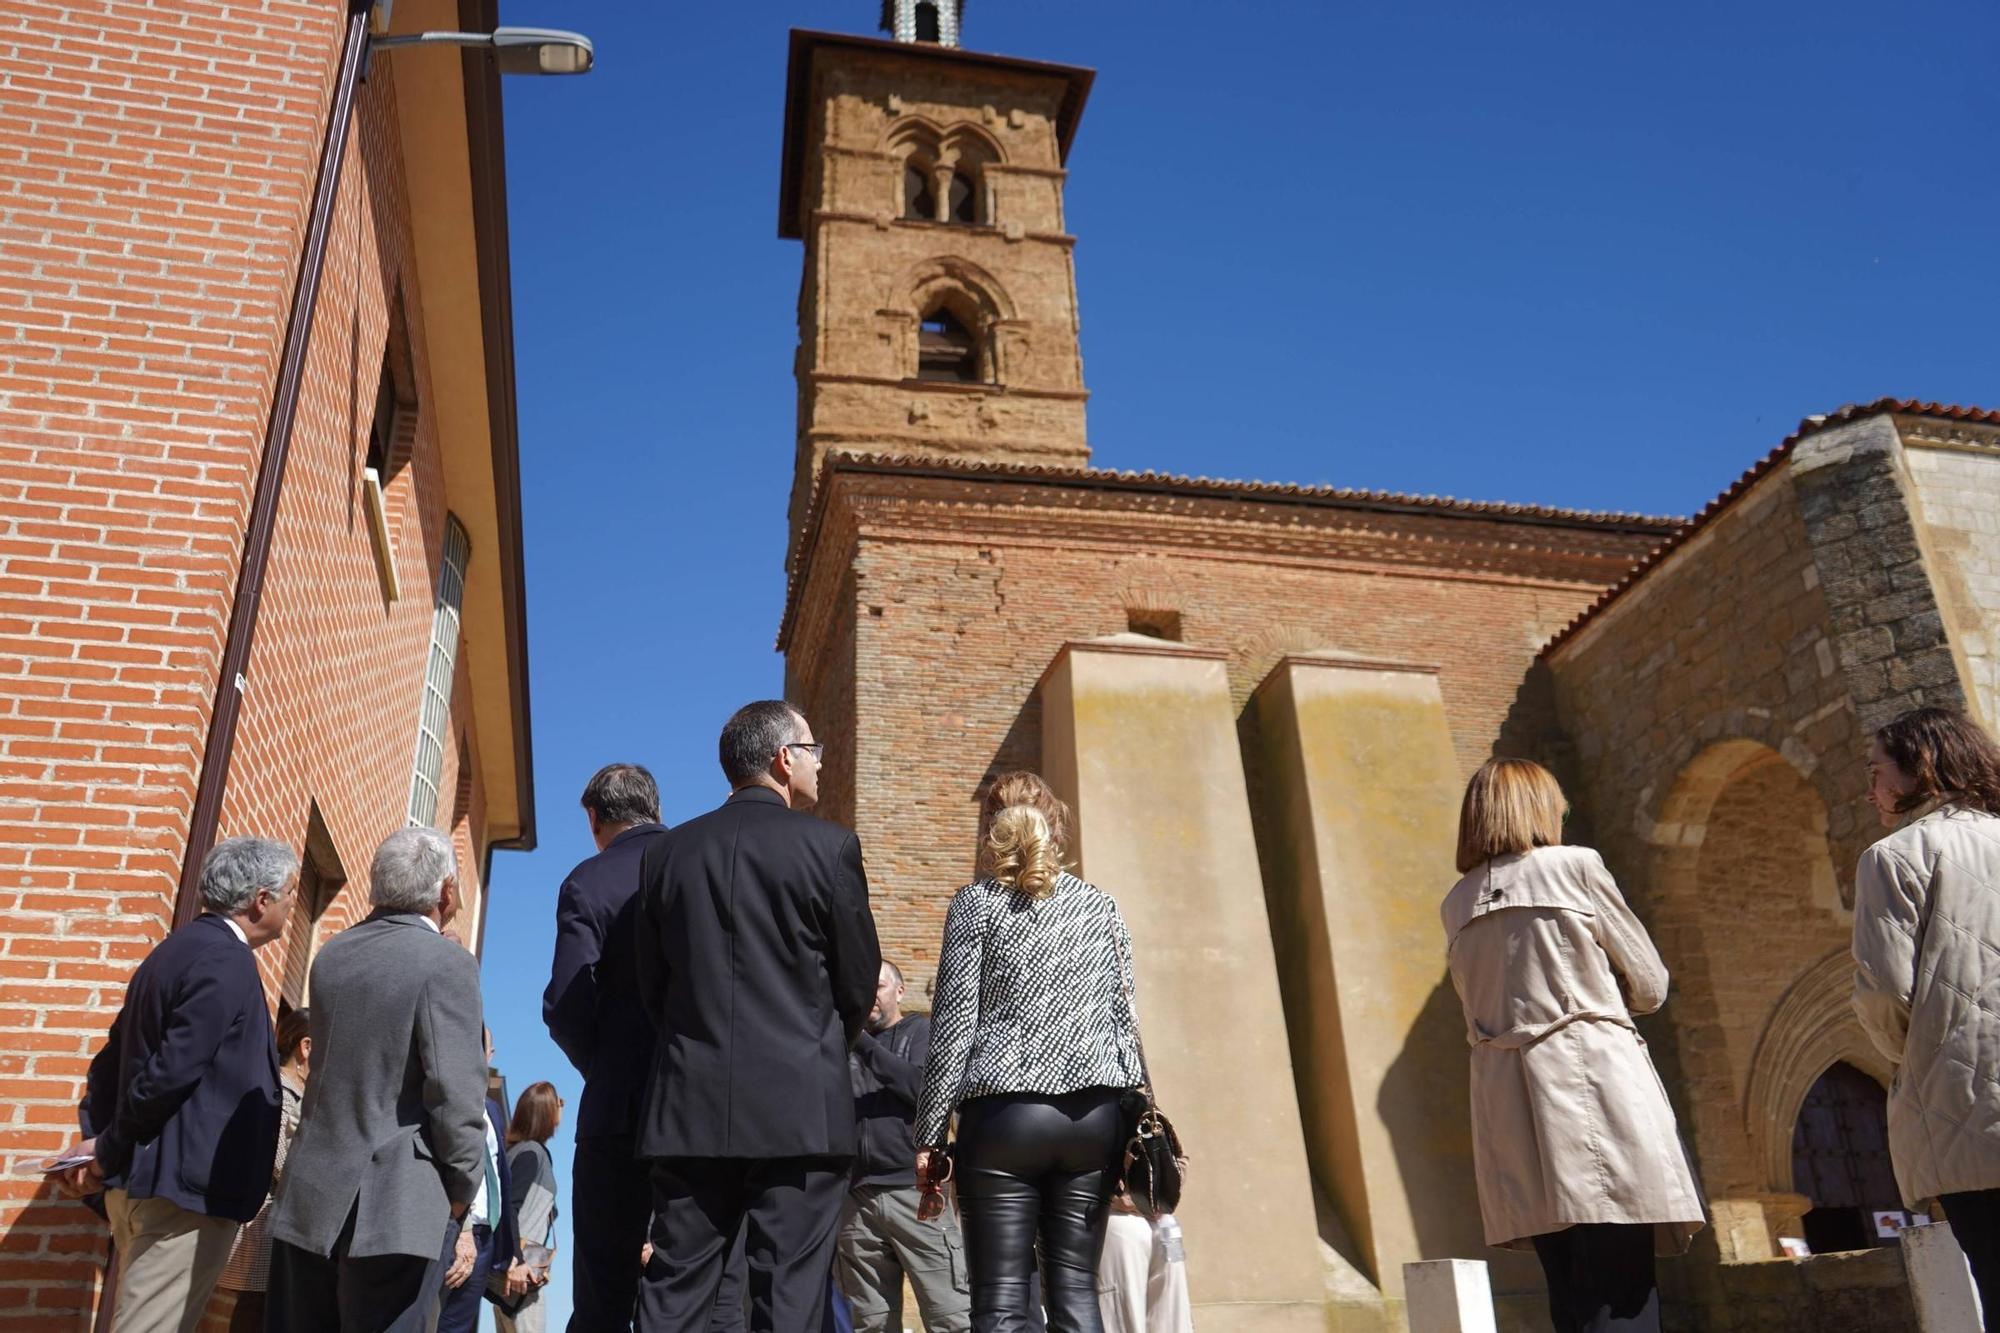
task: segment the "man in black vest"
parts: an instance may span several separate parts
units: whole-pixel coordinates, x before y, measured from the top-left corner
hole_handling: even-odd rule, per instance
[[[855,1333],[899,1333],[903,1328],[903,1289],[906,1275],[914,1290],[926,1333],[965,1333],[970,1327],[969,1277],[957,1220],[950,1214],[931,1222],[918,1220],[914,1127],[931,1040],[931,1022],[924,1014],[904,1014],[905,980],[896,964],[884,958],[868,1025],[850,1053],[850,1070],[856,1103],[859,1148],[837,1248],[839,1283],[852,1308]]]
[[[733,793],[724,805],[653,841],[642,858],[637,963],[645,1008],[659,1034],[659,1048],[639,1137],[639,1151],[652,1160],[654,1251],[641,1284],[640,1327],[648,1333],[697,1333],[710,1317],[732,1242],[743,1233],[753,1330],[790,1333],[819,1328],[826,1308],[831,1256],[857,1138],[846,1056],[874,1002],[880,955],[858,840],[852,832],[803,813],[816,801],[821,752],[804,717],[784,702],[745,705],[723,727],[719,758]]]
[[[259,837],[235,837],[217,844],[203,861],[199,890],[204,912],[165,938],[138,967],[104,1046],[91,1065],[80,1117],[93,1159],[72,1171],[65,1183],[74,1194],[103,1190],[117,1253],[117,1326],[137,1330],[192,1328],[221,1275],[240,1224],[255,1216],[269,1194],[280,1123],[277,1052],[265,992],[252,952],[282,935],[296,898],[299,861],[286,845]]]

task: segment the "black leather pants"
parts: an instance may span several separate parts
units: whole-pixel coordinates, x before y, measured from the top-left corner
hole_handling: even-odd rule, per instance
[[[974,1333],[1025,1333],[1042,1325],[1032,1308],[1031,1287],[1039,1242],[1049,1333],[1102,1333],[1097,1292],[1097,1269],[1125,1134],[1118,1091],[1090,1089],[1056,1096],[1021,1094],[975,1098],[961,1105],[956,1171],[970,1276]]]

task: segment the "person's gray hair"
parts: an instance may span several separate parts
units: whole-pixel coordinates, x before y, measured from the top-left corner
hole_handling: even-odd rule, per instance
[[[456,859],[451,839],[441,831],[425,826],[409,826],[397,830],[384,839],[374,854],[370,870],[370,902],[375,909],[424,914],[438,907],[445,880],[456,876]]]
[[[287,845],[261,836],[239,836],[222,840],[211,849],[203,861],[199,890],[201,901],[207,910],[231,917],[247,909],[259,888],[268,889],[274,897],[280,896],[299,868],[298,858]]]
[[[800,739],[804,718],[791,704],[775,700],[764,700],[742,706],[726,723],[720,736],[719,757],[726,778],[733,788],[745,786],[767,771],[781,748]]]

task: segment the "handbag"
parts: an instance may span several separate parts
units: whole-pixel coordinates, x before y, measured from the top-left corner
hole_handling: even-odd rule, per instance
[[[1176,1130],[1157,1102],[1151,1086],[1150,1071],[1138,1025],[1135,999],[1130,980],[1132,964],[1121,943],[1122,975],[1144,1082],[1140,1088],[1128,1091],[1122,1103],[1132,1127],[1123,1153],[1121,1185],[1135,1208],[1152,1223],[1178,1207],[1189,1162]]]

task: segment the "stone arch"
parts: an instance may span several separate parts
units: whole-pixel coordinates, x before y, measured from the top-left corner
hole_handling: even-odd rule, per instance
[[[898,168],[892,173],[897,194],[893,215],[928,221],[990,226],[993,221],[992,183],[986,169],[1005,160],[1004,147],[981,127],[967,121],[945,126],[925,116],[915,113],[899,118],[883,133],[882,148]],[[930,208],[927,217],[911,210],[912,180],[923,180],[924,197]]]
[[[898,276],[884,303],[886,307],[904,309],[919,318],[941,300],[950,301],[961,318],[972,317],[982,324],[1016,319],[1015,306],[1000,281],[980,265],[955,256],[942,256],[923,259]]]
[[[881,150],[901,158],[906,157],[913,153],[921,153],[934,161],[939,155],[945,138],[945,127],[926,116],[912,112],[899,118],[886,127],[881,142]]]
[[[1007,161],[1004,146],[981,126],[969,121],[959,121],[948,126],[920,113],[908,113],[893,121],[884,131],[880,144],[881,151],[902,158],[914,152],[922,153],[931,160],[952,164],[963,163],[973,168]]]
[[[1845,1047],[1846,994],[1835,976],[1852,931],[1831,864],[1826,803],[1814,778],[1818,767],[1761,739],[1737,734],[1687,748],[1646,828],[1651,848],[1645,877],[1651,925],[1675,983],[1665,1017],[1672,1030],[1675,1070],[1689,1115],[1687,1129],[1727,1259],[1771,1258],[1780,1227],[1794,1226],[1805,1201],[1792,1192],[1788,1159],[1792,1121],[1807,1089],[1831,1061],[1818,1054]]]
[[[1887,1086],[1894,1072],[1869,1041],[1852,1012],[1853,964],[1850,952],[1844,949],[1829,954],[1799,977],[1775,1007],[1756,1046],[1743,1108],[1745,1122],[1763,1162],[1767,1188],[1775,1192],[1792,1190],[1792,1135],[1800,1110],[1811,1087],[1833,1064],[1845,1062]]]
[[[946,312],[973,337],[978,363],[977,381],[1004,386],[1012,369],[1027,355],[1027,330],[1014,316],[1014,304],[999,281],[980,266],[954,256],[926,258],[893,280],[880,313],[886,327],[900,326],[906,333],[901,359],[906,375],[916,375],[921,357],[920,327],[925,319],[939,311]]]

